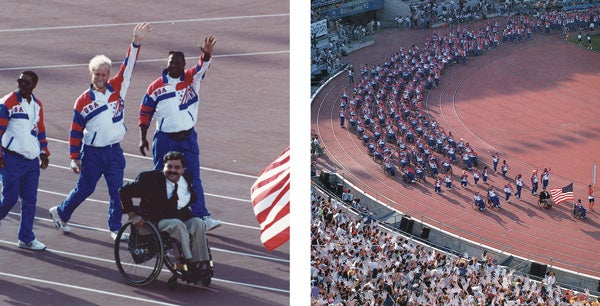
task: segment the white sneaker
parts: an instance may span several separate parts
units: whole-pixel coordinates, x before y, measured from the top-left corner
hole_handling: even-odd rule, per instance
[[[56,206],[49,208],[49,212],[52,220],[53,220],[54,224],[57,229],[58,230],[64,233],[68,233],[71,231],[69,226],[68,226],[67,222],[63,222],[59,215],[57,211],[57,206]]]
[[[209,216],[207,216],[202,219],[205,221],[207,227],[207,231],[209,231],[218,227],[221,226],[221,222],[222,221],[213,219]]]
[[[36,239],[35,239],[30,242],[26,243],[19,240],[18,243],[18,247],[20,248],[32,250],[37,251],[42,251],[46,249],[46,246],[42,243]]]
[[[116,240],[118,235],[118,231],[113,231],[115,232],[111,232],[110,235],[113,240]],[[121,234],[120,241],[125,241],[127,239],[127,235],[124,233],[122,236]]]

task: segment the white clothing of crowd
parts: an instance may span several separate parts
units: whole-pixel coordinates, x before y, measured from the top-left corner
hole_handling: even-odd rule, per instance
[[[358,217],[348,212],[348,208],[337,200],[329,201],[313,192],[311,208],[312,213],[311,238],[311,295],[312,305],[505,305],[579,305],[599,305],[596,297],[590,296],[588,291],[576,294],[569,290],[562,290],[557,284],[553,273],[548,273],[542,282],[534,281],[498,264],[495,258],[484,251],[481,256],[464,258],[433,249],[381,228],[376,221]]]

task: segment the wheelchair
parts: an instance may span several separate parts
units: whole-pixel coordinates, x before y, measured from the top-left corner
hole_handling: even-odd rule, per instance
[[[408,170],[403,170],[402,173],[402,181],[407,184],[412,184],[416,182],[415,175],[416,174],[406,171]]]
[[[480,202],[476,202],[474,199],[472,203],[472,208],[475,210],[484,211],[486,208],[486,204],[485,206],[484,201],[483,198]]]
[[[538,201],[538,206],[541,208],[547,208],[545,209],[551,208],[553,204],[551,198],[550,194],[546,191],[542,191],[539,196]]]
[[[497,208],[497,209],[501,208],[500,203],[498,196],[496,196],[492,198],[488,196],[486,199],[487,208],[492,209]]]
[[[571,213],[573,216],[582,220],[584,220],[586,216],[586,213],[584,213],[585,208],[577,209],[576,204],[573,204],[572,208],[571,209]]]
[[[138,227],[134,227],[131,221],[127,221],[120,229],[115,240],[114,249],[115,262],[119,271],[128,283],[139,286],[147,285],[156,279],[160,273],[164,264],[172,274],[167,283],[168,288],[173,291],[178,287],[178,279],[182,279],[188,283],[196,284],[200,282],[205,286],[209,286],[214,272],[212,256],[209,246],[209,266],[207,272],[202,275],[200,279],[192,278],[187,271],[181,245],[177,240],[172,238],[168,233],[159,231],[151,222],[145,221],[143,226]]]
[[[393,165],[391,165],[388,167],[385,165],[383,165],[383,169],[386,176],[387,177],[395,177],[395,173],[396,173],[395,169]]]

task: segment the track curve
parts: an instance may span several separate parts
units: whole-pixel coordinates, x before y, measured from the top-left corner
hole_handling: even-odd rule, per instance
[[[567,87],[557,77],[571,77],[598,83],[597,55],[564,43],[555,35],[536,37],[520,44],[503,45],[488,54],[470,59],[468,66],[454,65],[442,76],[442,87],[428,91],[424,102],[430,116],[457,138],[463,137],[478,151],[483,162],[491,164],[488,152],[498,151],[511,166],[510,177],[522,172],[526,182],[523,192],[523,200],[503,205],[503,210],[480,213],[471,210],[472,193],[477,189],[483,192],[485,186],[474,186],[471,179],[466,189],[455,188],[440,195],[434,194],[432,182],[407,185],[396,179],[386,177],[378,164],[373,161],[355,134],[339,127],[338,102],[343,88],[351,88],[345,75],[335,78],[314,98],[312,106],[312,129],[320,138],[327,154],[316,162],[319,167],[342,175],[356,186],[397,210],[461,236],[495,248],[543,263],[600,277],[600,266],[597,260],[600,237],[598,213],[592,212],[587,221],[579,221],[572,218],[568,207],[560,206],[544,211],[537,206],[536,197],[530,194],[528,180],[532,168],[553,167],[550,188],[562,187],[572,180],[575,184],[576,197],[585,199],[593,153],[600,153],[600,144],[593,138],[600,129],[593,119],[600,117],[593,111],[581,120],[573,121],[572,117],[565,118],[564,100],[556,97],[560,95],[590,97],[595,94],[595,89],[590,89],[591,93],[581,94],[581,90],[594,85]],[[378,37],[375,45],[352,53],[347,58],[357,67],[363,64],[382,63],[385,57],[401,45],[422,43],[428,32],[388,30]],[[547,132],[549,123],[539,119],[539,125],[528,124],[530,116],[541,108],[549,119],[564,125],[579,123],[589,129],[586,136],[576,139],[581,149],[556,146],[551,153],[534,149],[550,147],[542,142],[569,138],[572,131],[556,129],[550,136]],[[491,173],[490,184],[500,188],[505,182],[500,175]],[[588,167],[572,166],[568,157],[583,159],[582,164],[588,163]],[[586,108],[588,101],[569,105],[573,109]],[[545,71],[548,61],[552,62],[553,73]],[[519,135],[536,141],[514,140]],[[579,69],[576,58],[582,58],[585,62]],[[543,79],[536,83],[533,75]],[[458,183],[458,175],[454,174],[454,181]],[[533,69],[541,69],[542,76]],[[526,105],[522,97],[532,103]],[[525,80],[533,80],[531,84],[526,84]],[[567,61],[564,54],[570,54]]]

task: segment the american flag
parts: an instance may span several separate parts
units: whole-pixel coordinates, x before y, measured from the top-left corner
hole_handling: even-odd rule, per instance
[[[289,198],[290,192],[290,148],[288,147],[278,158],[261,172],[258,178],[251,188],[251,199],[253,206],[254,213],[260,225],[261,231],[260,240],[268,251],[272,251],[290,239],[290,202]]]
[[[569,200],[574,200],[573,187],[573,183],[570,183],[570,184],[562,188],[558,188],[552,189],[550,191],[551,197],[555,204],[559,204],[564,201]]]

